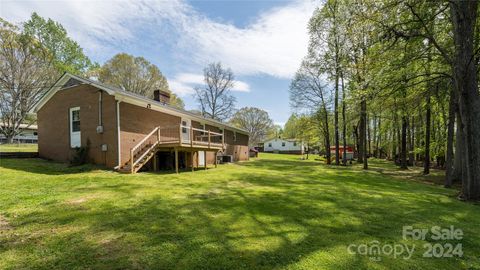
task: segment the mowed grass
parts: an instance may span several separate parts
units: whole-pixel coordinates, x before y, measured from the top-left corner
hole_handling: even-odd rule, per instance
[[[0,152],[37,152],[38,150],[38,145],[36,144],[0,144]]]
[[[90,166],[73,167],[37,159],[24,160],[4,159],[0,161],[0,268],[71,269],[480,269],[480,205],[458,201],[455,197],[458,191],[423,182],[417,171],[401,171],[389,162],[370,160],[371,170],[366,172],[356,165],[345,167],[328,166],[317,161],[299,160],[299,156],[267,154],[261,154],[258,159],[236,164],[222,165],[215,169],[177,174],[165,173],[141,173],[133,175],[124,175]],[[464,236],[460,241],[443,241],[402,239],[402,227],[410,225],[419,228],[454,226],[463,230]],[[391,244],[417,245],[410,260],[383,254],[378,258],[348,252],[347,247],[352,244],[368,244],[378,240],[380,245]],[[464,255],[460,258],[424,258],[424,243],[462,243]]]

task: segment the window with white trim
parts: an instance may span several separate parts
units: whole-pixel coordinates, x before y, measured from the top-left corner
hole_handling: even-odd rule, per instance
[[[81,124],[80,117],[80,107],[73,107],[75,108],[70,108],[69,112],[70,126],[70,146],[73,148],[80,147],[81,145],[81,129],[80,122]]]

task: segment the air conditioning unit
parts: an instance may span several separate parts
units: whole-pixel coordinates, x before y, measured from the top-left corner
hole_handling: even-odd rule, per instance
[[[222,157],[221,155],[222,161],[222,163],[228,163],[233,162],[233,156],[231,155],[223,155]]]

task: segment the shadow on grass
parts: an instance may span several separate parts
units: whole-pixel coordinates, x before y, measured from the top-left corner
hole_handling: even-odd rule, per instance
[[[53,161],[49,161],[39,158],[31,158],[27,159],[0,159],[0,166],[8,169],[22,171],[35,174],[56,175],[74,174],[79,173],[88,172],[98,170],[105,170],[106,168],[101,166],[88,164],[77,166],[72,166],[66,163],[55,162]],[[29,162],[22,162],[27,161]]]
[[[477,208],[446,198],[436,187],[388,179],[381,174],[343,169],[317,171],[318,163],[283,160],[262,160],[239,165],[243,170],[231,174],[225,182],[210,184],[206,189],[194,188],[182,199],[157,195],[129,202],[142,186],[133,184],[113,183],[106,186],[78,187],[78,191],[95,193],[105,191],[116,191],[119,197],[76,205],[54,204],[21,216],[17,223],[12,225],[18,229],[44,227],[50,229],[36,232],[36,239],[27,234],[1,242],[0,253],[9,250],[28,250],[30,254],[25,253],[18,261],[17,268],[50,268],[183,269],[273,269],[293,267],[299,263],[306,269],[371,269],[372,263],[368,257],[348,254],[345,248],[351,244],[368,243],[373,240],[384,242],[402,241],[402,225],[432,225],[461,227],[468,236],[463,243],[467,258],[472,258],[480,250],[477,223],[480,216]],[[456,259],[434,260],[422,259],[421,254],[408,261],[399,259],[394,261],[387,259],[375,263],[376,267],[404,269],[420,268],[457,269],[459,263]]]

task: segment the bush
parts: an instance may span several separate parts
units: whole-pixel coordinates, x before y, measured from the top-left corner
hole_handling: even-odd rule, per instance
[[[87,145],[85,146],[77,147],[75,148],[75,152],[70,163],[71,163],[72,166],[77,166],[85,164],[88,162],[88,154],[90,146],[90,142],[91,141],[87,140]]]

